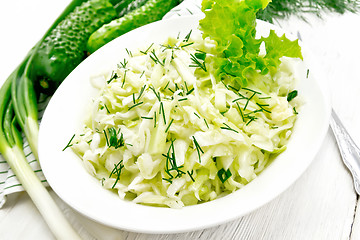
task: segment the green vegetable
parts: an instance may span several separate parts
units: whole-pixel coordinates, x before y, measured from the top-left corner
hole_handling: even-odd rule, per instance
[[[215,65],[215,70],[214,74],[218,82],[225,80],[236,83],[235,87],[245,87],[249,84],[250,78],[255,79],[257,75],[264,75],[268,73],[274,73],[280,63],[280,58],[284,56],[297,58],[302,58],[301,51],[297,41],[290,41],[285,36],[279,37],[272,30],[268,38],[255,39],[256,27],[256,14],[260,9],[264,9],[268,4],[270,0],[238,1],[218,0],[215,5],[215,0],[204,0],[202,3],[202,10],[205,14],[205,18],[200,21],[200,28],[203,32],[203,38],[209,37],[218,43],[217,52],[211,63]],[[260,45],[265,42],[266,52],[265,56],[260,56]]]
[[[289,102],[293,99],[298,95],[298,91],[296,90],[294,90],[290,92],[287,97],[287,101]]]
[[[39,84],[42,91],[49,94],[53,93],[60,84],[65,78],[79,63],[85,59],[86,55],[86,41],[93,32],[105,23],[109,22],[116,16],[116,12],[112,4],[107,0],[90,0],[78,6],[59,23],[45,38],[40,45],[33,58],[31,63],[32,67],[32,76]]]
[[[28,163],[23,152],[23,145],[21,132],[19,129],[17,118],[14,112],[13,103],[11,99],[11,86],[27,62],[27,58],[9,77],[1,88],[0,91],[0,144],[0,152],[7,161],[9,165],[36,206],[44,218],[49,227],[57,239],[80,239],[79,237],[62,213]],[[34,143],[38,139],[33,139]]]
[[[336,12],[342,14],[348,11],[351,12],[358,12],[360,6],[359,1],[355,0],[306,0],[308,1],[300,0],[274,0],[269,3],[268,7],[264,9],[260,9],[257,15],[258,18],[267,21],[272,22],[276,19],[283,19],[288,17],[292,15],[297,16],[304,18],[303,13],[311,13],[320,16],[324,10],[328,10],[332,12]]]
[[[51,26],[40,41],[29,51],[28,55],[20,65],[14,71],[0,88],[0,153],[6,160],[22,185],[29,195],[49,226],[54,235],[58,239],[79,239],[77,233],[73,230],[40,181],[30,167],[23,152],[22,132],[25,134],[35,158],[38,158],[37,144],[38,140],[38,115],[37,100],[39,92],[35,91],[36,87],[41,87],[42,91],[51,94],[65,77],[86,57],[85,50],[86,42],[91,33],[103,24],[114,18],[117,14],[112,4],[116,5],[116,10],[120,11],[118,0],[111,0],[111,4],[108,0],[73,0]]]
[[[149,0],[123,0],[123,1],[116,5],[115,8],[118,12],[118,17],[121,17],[134,10],[141,7],[142,6]]]
[[[70,13],[78,6],[84,2],[84,0],[73,0],[55,21],[41,40],[29,51],[28,55],[21,64],[17,67],[0,88],[0,153],[6,160],[22,185],[29,195],[49,226],[54,235],[58,239],[79,239],[76,232],[71,227],[42,184],[30,167],[23,152],[23,147],[21,129],[27,138],[34,155],[37,159],[38,125],[37,95],[33,85],[33,81],[29,75],[29,68],[33,53],[37,51],[44,38]]]
[[[178,4],[179,4],[179,0],[149,0],[142,6],[129,13],[124,16],[114,20],[109,23],[104,25],[92,34],[89,39],[87,45],[87,51],[91,53],[95,51],[102,46],[121,35],[143,25],[159,20],[169,11]]]

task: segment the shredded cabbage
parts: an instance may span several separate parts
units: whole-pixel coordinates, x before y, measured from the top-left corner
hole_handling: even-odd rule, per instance
[[[81,158],[87,171],[98,179],[104,188],[117,192],[120,198],[142,204],[175,208],[197,204],[219,198],[240,189],[259,175],[272,159],[285,150],[295,122],[299,105],[298,97],[287,102],[287,94],[294,90],[295,78],[291,69],[293,59],[284,58],[276,74],[256,75],[257,81],[273,82],[267,87],[252,85],[242,88],[225,81],[218,81],[210,69],[216,46],[216,42],[207,38],[203,39],[200,34],[190,33],[185,38],[171,37],[161,45],[155,44],[129,52],[129,56],[112,71],[97,79],[95,86],[100,88],[98,96],[93,100],[91,112],[85,121],[82,129],[76,134],[72,148]]]

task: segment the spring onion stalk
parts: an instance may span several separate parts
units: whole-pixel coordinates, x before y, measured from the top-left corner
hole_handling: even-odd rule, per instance
[[[23,150],[23,142],[17,119],[14,112],[13,103],[11,97],[11,85],[19,71],[18,67],[9,77],[0,89],[0,109],[3,109],[0,112],[0,152],[7,161],[9,165],[28,194],[44,218],[50,229],[57,239],[81,239],[69,223],[48,192],[34,172],[31,168],[26,159]]]
[[[35,158],[38,159],[38,131],[39,133],[38,114],[37,99],[32,80],[27,76],[30,61],[26,60],[24,64],[20,67],[16,74],[13,78],[14,83],[11,86],[11,94],[12,100],[14,104],[14,109],[17,119],[17,121],[23,131],[25,136],[28,140],[30,147]]]
[[[31,60],[33,54],[49,32],[77,6],[81,4],[85,0],[73,0],[65,9],[63,12],[55,21],[44,36],[29,53],[28,56],[8,78],[0,89],[0,153],[5,159],[15,174],[17,178],[36,206],[54,235],[58,239],[80,239],[77,233],[68,222],[63,214],[37,176],[31,168],[26,159],[23,149],[22,132],[24,134],[36,159],[38,159],[38,134],[39,130],[38,117],[37,98],[33,83],[29,76]]]
[[[38,159],[38,134],[39,130],[38,115],[37,96],[34,88],[34,84],[30,76],[30,66],[32,63],[33,54],[37,51],[41,43],[51,31],[53,29],[71,12],[78,6],[87,0],[73,0],[64,10],[61,15],[57,18],[44,35],[36,45],[30,51],[26,59],[19,67],[15,74],[12,78],[14,82],[11,87],[11,96],[13,103],[13,105],[18,124],[19,124],[25,136],[29,143],[29,145],[35,158]]]

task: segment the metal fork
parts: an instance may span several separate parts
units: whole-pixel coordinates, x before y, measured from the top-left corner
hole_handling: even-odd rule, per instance
[[[353,178],[355,191],[360,195],[360,150],[347,131],[337,115],[332,108],[332,112],[330,120],[330,125],[333,131],[335,137],[344,163],[351,173]]]

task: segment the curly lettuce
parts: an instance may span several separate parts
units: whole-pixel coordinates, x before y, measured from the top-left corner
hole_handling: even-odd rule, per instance
[[[247,87],[251,79],[255,79],[258,74],[265,75],[269,73],[275,74],[281,62],[280,58],[284,57],[298,58],[302,59],[301,49],[297,40],[291,41],[284,36],[279,37],[272,29],[268,37],[256,38],[256,13],[261,9],[265,9],[270,0],[204,0],[202,3],[202,10],[205,14],[205,18],[201,20],[199,24],[204,38],[208,37],[217,43],[217,47],[212,60],[214,75],[218,81],[227,80],[235,83],[241,87]],[[260,54],[260,45],[265,43],[266,55]]]

